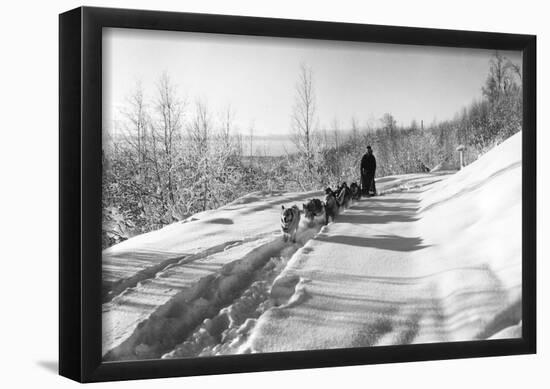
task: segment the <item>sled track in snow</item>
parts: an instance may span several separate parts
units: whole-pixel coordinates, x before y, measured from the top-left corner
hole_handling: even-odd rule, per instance
[[[172,264],[176,263],[189,255],[185,254],[181,254],[179,255],[167,256],[167,258],[162,260],[158,264],[147,267],[134,275],[111,283],[103,282],[102,291],[102,303],[106,303],[110,301],[115,297],[119,295],[129,288],[136,286],[141,281],[154,277],[156,274],[165,269]],[[115,255],[119,258],[128,259],[138,256],[143,256],[152,255],[151,253],[139,251],[141,252],[124,252],[126,253]]]
[[[193,283],[192,287],[183,289],[171,297],[138,324],[131,335],[112,349],[105,350],[104,361],[187,357],[236,353],[255,323],[255,319],[274,304],[269,297],[270,288],[273,281],[285,267],[290,258],[321,230],[322,225],[316,224],[309,226],[303,224],[298,234],[297,242],[292,244],[285,243],[280,235],[273,232],[238,242],[227,242],[195,255],[185,257],[176,262],[169,263],[150,277],[161,277],[164,271],[191,264],[200,258],[208,260],[208,256],[226,250],[230,250],[245,243],[257,241],[260,245],[250,250],[243,256],[225,264],[218,271],[204,276]],[[131,291],[133,287],[128,287],[114,298],[113,302]],[[147,278],[134,282],[137,287],[142,283],[148,283]],[[274,237],[266,241],[266,235]]]
[[[157,264],[145,268],[132,276],[113,283],[104,283],[103,288],[103,299],[102,303],[106,303],[142,282],[155,277],[163,271],[168,269],[172,266],[186,264],[206,257],[213,254],[218,253],[232,247],[250,242],[272,234],[272,232],[264,234],[261,234],[250,238],[225,242],[196,253],[184,253],[168,255]],[[129,260],[136,256],[149,256],[158,255],[158,253],[150,253],[147,251],[141,251],[139,252],[126,252],[119,254],[114,254],[113,257],[126,258]]]

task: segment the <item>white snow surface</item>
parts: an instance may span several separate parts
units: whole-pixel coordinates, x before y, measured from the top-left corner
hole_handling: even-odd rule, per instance
[[[136,236],[103,251],[103,281],[112,283],[132,277],[137,273],[172,258],[178,258],[197,253],[221,244],[234,242],[253,237],[278,231],[278,225],[272,221],[279,218],[281,205],[293,202],[299,203],[313,197],[320,197],[322,192],[302,193],[262,192],[256,192],[240,198],[229,204],[218,209],[202,212],[180,222],[174,223],[162,229]]]
[[[381,196],[363,199],[355,203],[327,226],[301,224],[296,244],[284,243],[279,228],[280,206],[300,205],[312,197],[323,198],[322,191],[304,193],[258,192],[247,195],[219,209],[204,212],[160,230],[135,237],[103,251],[105,299],[103,306],[103,354],[105,360],[173,358],[253,352],[268,352],[513,337],[521,337],[521,136],[520,132],[459,172],[424,173],[377,178],[377,186]]]
[[[353,206],[333,224],[326,227],[293,258],[274,284],[273,290],[277,295],[277,281],[287,284],[290,278],[305,285],[299,293],[308,295],[300,304],[290,307],[272,308],[259,318],[246,346],[250,352],[266,352],[467,340],[521,336],[520,322],[521,318],[521,132],[456,174],[434,185],[361,201]]]

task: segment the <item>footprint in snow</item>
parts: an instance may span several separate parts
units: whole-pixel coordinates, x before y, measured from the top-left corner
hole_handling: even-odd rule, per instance
[[[270,293],[270,298],[274,306],[281,308],[289,308],[302,303],[310,297],[304,285],[310,281],[296,275],[286,275],[276,279],[271,288]]]

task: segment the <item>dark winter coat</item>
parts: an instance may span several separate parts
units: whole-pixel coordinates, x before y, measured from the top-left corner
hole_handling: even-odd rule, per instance
[[[373,173],[376,169],[376,160],[373,154],[370,154],[366,153],[363,157],[361,161],[361,173],[364,174],[368,172]]]

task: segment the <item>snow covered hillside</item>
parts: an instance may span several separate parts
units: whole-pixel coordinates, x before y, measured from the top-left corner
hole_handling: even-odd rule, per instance
[[[104,251],[103,355],[105,360],[187,357],[250,352],[264,352],[478,339],[521,336],[521,136],[520,132],[458,173],[417,174],[379,178],[376,183],[382,196],[359,200],[327,226],[302,222],[296,244],[284,243],[279,229],[280,205],[301,204],[314,197],[322,198],[322,192],[298,193],[253,193],[219,209],[201,213],[160,230],[132,238]]]

